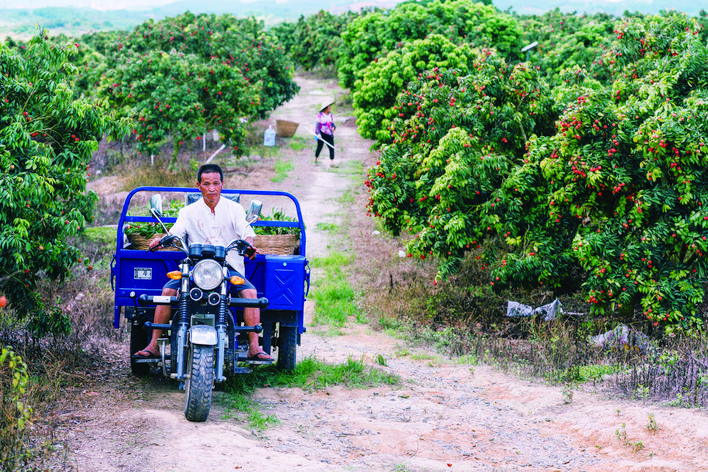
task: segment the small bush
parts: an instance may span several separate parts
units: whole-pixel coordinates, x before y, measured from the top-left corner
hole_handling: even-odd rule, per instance
[[[33,409],[29,406],[26,388],[28,383],[27,366],[21,357],[15,354],[11,348],[3,347],[0,356],[0,471],[23,470],[31,458],[31,453],[26,443],[28,435],[28,428]]]

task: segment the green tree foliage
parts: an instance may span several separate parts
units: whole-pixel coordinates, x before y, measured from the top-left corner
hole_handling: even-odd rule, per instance
[[[432,34],[439,34],[456,43],[465,42],[478,47],[495,47],[509,59],[518,58],[519,42],[521,31],[515,19],[491,6],[469,0],[456,0],[444,2],[404,2],[389,10],[383,11],[376,11],[352,20],[342,35],[343,43],[338,65],[339,82],[346,88],[355,88],[356,81],[362,78],[368,66],[378,58],[383,57],[391,51],[403,47],[406,43],[425,38]]]
[[[305,18],[301,16],[299,22],[282,22],[269,29],[269,32],[275,36],[283,47],[286,53],[291,54],[292,49],[297,43],[295,39],[298,33],[298,27],[305,23]]]
[[[353,103],[354,111],[357,116],[358,131],[364,138],[375,138],[380,143],[390,142],[391,133],[389,127],[394,116],[399,114],[393,106],[399,93],[403,89],[424,70],[456,68],[463,75],[467,75],[474,55],[468,45],[458,46],[440,35],[432,35],[426,39],[414,41],[389,53],[381,59],[375,59],[374,63],[367,68],[353,95]]]
[[[574,232],[571,250],[588,275],[584,287],[595,311],[633,309],[635,303],[640,303],[648,320],[687,327],[697,322],[697,305],[704,297],[708,227],[708,211],[702,207],[708,198],[707,152],[708,118],[706,103],[708,96],[708,50],[699,37],[697,23],[683,15],[671,14],[666,16],[624,20],[616,26],[616,39],[602,60],[617,78],[608,88],[587,88],[581,83],[565,91],[565,97],[573,97],[558,122],[558,133],[547,142],[530,145],[530,158],[541,166],[545,178],[553,183],[548,202],[551,221],[575,221],[574,225],[561,224]]]
[[[91,219],[95,194],[86,192],[86,174],[90,157],[98,142],[109,129],[120,124],[109,119],[102,108],[87,100],[76,100],[70,84],[75,68],[68,61],[68,56],[76,52],[76,47],[72,42],[61,46],[47,40],[47,36],[41,35],[32,39],[25,49],[12,50],[0,44],[0,177],[0,291],[5,293],[19,316],[29,315],[38,319],[44,316],[44,304],[35,291],[40,278],[61,279],[80,258],[79,251],[68,243],[69,239],[82,230],[87,221]]]
[[[450,260],[449,271],[469,249],[475,248],[498,232],[498,216],[486,213],[486,208],[493,209],[499,203],[491,196],[523,161],[524,146],[531,133],[551,134],[553,112],[550,95],[539,79],[537,71],[521,65],[510,67],[496,52],[484,50],[475,57],[469,75],[463,75],[456,69],[433,70],[422,75],[397,97],[397,114],[390,131],[393,144],[384,148],[378,165],[370,170],[368,184],[371,188],[370,211],[382,219],[385,227],[397,234],[406,229],[413,237],[408,245],[409,255],[424,257],[433,255]],[[517,212],[524,213],[524,208],[514,208]]]
[[[531,16],[523,17],[518,21],[524,33],[521,42],[524,46],[536,42],[537,46],[528,52],[529,62],[540,69],[543,77],[552,85],[561,85],[560,74],[565,69],[579,67],[585,68],[593,78],[603,81],[608,81],[607,71],[602,65],[602,55],[608,50],[614,37],[613,31],[616,18],[600,13],[590,16],[581,16],[561,12],[556,9],[539,16]]]
[[[332,66],[337,62],[342,44],[341,34],[348,24],[357,14],[350,12],[340,15],[336,15],[322,10],[317,13],[306,17],[302,14],[296,23],[282,23],[270,30],[276,35],[297,64],[306,70],[312,70],[319,66]]]
[[[398,96],[390,146],[385,146],[379,164],[370,170],[371,210],[392,232],[410,231],[409,255],[441,257],[440,276],[448,273],[470,248],[490,267],[490,283],[498,287],[547,287],[561,292],[581,285],[593,312],[631,313],[640,305],[644,316],[654,324],[690,330],[701,323],[698,304],[703,302],[708,230],[706,157],[708,132],[707,85],[708,52],[696,21],[678,13],[660,16],[628,18],[617,23],[607,50],[589,70],[575,65],[558,72],[556,87],[542,79],[540,70],[523,63],[511,69],[492,54],[476,64],[467,78],[448,70],[431,73],[412,83]]]
[[[196,55],[180,53],[173,50],[169,53],[162,51],[152,51],[143,55],[118,58],[116,68],[104,74],[101,87],[108,92],[111,102],[129,117],[137,116],[137,124],[133,130],[140,150],[144,152],[155,153],[170,136],[174,141],[175,157],[184,142],[201,139],[202,132],[216,128],[224,141],[232,144],[236,153],[245,136],[245,128],[239,122],[239,118],[257,113],[254,98],[258,97],[260,90],[249,82],[237,69],[219,62],[210,64],[201,61]]]
[[[187,14],[157,22],[145,22],[125,36],[100,35],[96,38],[86,38],[99,49],[85,57],[86,90],[90,92],[91,84],[97,84],[96,94],[107,99],[120,114],[134,121],[139,152],[154,153],[169,136],[174,140],[175,156],[183,142],[201,137],[205,131],[218,130],[223,142],[231,146],[235,154],[242,153],[247,121],[265,117],[271,111],[294,96],[298,89],[293,79],[293,70],[289,58],[275,38],[264,31],[263,23],[250,19],[239,19],[229,15],[196,15]],[[107,37],[113,40],[112,44],[106,41]]]

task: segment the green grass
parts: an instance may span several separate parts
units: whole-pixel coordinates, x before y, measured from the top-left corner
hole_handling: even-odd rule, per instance
[[[348,189],[338,198],[338,202],[342,204],[350,205],[354,203],[354,197],[351,191],[351,189]]]
[[[305,148],[310,147],[311,140],[300,137],[294,137],[289,143],[290,149],[294,151],[300,151]]]
[[[275,175],[271,179],[272,182],[277,183],[284,181],[287,177],[289,172],[294,169],[294,164],[290,161],[285,161],[278,159],[275,163],[274,170],[275,168]]]
[[[112,246],[116,245],[116,237],[117,231],[115,227],[109,226],[100,226],[96,227],[87,227],[84,232],[84,236],[86,239],[96,243]]]
[[[279,370],[274,366],[266,366],[254,369],[253,373],[249,375],[240,375],[229,379],[225,389],[228,396],[250,394],[262,386],[293,388],[300,388],[307,391],[319,390],[333,386],[342,385],[351,389],[358,389],[369,388],[381,385],[400,385],[399,377],[365,364],[363,359],[348,358],[346,362],[339,364],[328,363],[313,356],[308,356],[298,362],[296,368],[292,371],[285,371]]]
[[[620,365],[604,364],[591,364],[587,365],[577,365],[570,368],[553,370],[546,374],[547,379],[556,381],[581,383],[602,381],[605,376],[614,374],[624,370]]]
[[[357,360],[350,357],[344,364],[328,364],[313,357],[308,357],[298,365],[296,371],[300,371],[298,387],[305,389],[321,389],[336,385],[343,385],[349,388],[369,388],[380,385],[399,385],[400,379],[396,376],[364,364],[363,360]]]
[[[329,223],[319,222],[321,223],[317,223],[315,228],[317,231],[328,232],[337,233],[340,231],[340,227],[338,224],[334,223]]]
[[[254,430],[263,431],[272,426],[276,426],[280,424],[280,420],[275,416],[261,412],[258,402],[246,395],[240,394],[235,395],[228,395],[226,400],[227,404],[227,412],[223,418],[234,418],[241,421],[247,421]]]
[[[349,283],[343,268],[347,266],[353,262],[353,256],[340,253],[334,253],[322,258],[316,258],[311,261],[311,268],[320,269],[325,273],[317,276],[309,297],[315,301],[316,310],[313,320],[314,324],[331,326],[336,331],[344,327],[351,317],[359,316],[360,311],[355,302],[355,291]]]
[[[623,370],[621,366],[617,365],[606,365],[595,364],[591,365],[585,365],[579,366],[578,379],[580,382],[599,381],[606,375],[614,374]]]
[[[292,372],[280,371],[275,366],[257,367],[251,375],[241,375],[230,378],[225,386],[225,394],[221,401],[225,403],[226,409],[225,417],[248,422],[252,428],[261,431],[281,423],[274,415],[261,412],[261,405],[250,397],[257,388],[265,386],[272,387],[299,388],[309,392],[323,389],[333,386],[342,385],[350,389],[364,389],[381,385],[400,386],[400,378],[364,363],[363,359],[349,358],[346,362],[339,364],[330,364],[311,356],[301,360]]]
[[[348,159],[343,161],[339,161],[340,165],[337,167],[330,169],[340,174],[348,175],[352,181],[356,185],[360,185],[364,166],[362,162],[350,159]],[[337,162],[336,157],[334,162]],[[340,149],[338,152],[342,152]]]

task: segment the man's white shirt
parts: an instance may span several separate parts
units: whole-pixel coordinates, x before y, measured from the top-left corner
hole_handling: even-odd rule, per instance
[[[235,239],[244,239],[248,237],[255,237],[255,233],[252,227],[246,222],[246,213],[241,205],[229,199],[221,197],[218,202],[213,212],[204,202],[203,198],[181,209],[176,222],[170,230],[170,234],[182,237],[188,236],[188,244],[198,243],[225,246]],[[245,275],[243,257],[238,255],[235,251],[231,251],[226,260],[236,270]]]

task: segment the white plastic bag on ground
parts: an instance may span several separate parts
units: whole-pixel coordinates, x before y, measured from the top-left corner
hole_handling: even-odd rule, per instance
[[[533,307],[513,301],[507,301],[507,317],[532,316],[538,314],[542,314],[545,321],[549,321],[554,319],[562,313],[562,304],[557,298],[553,302],[534,309]]]
[[[654,349],[654,346],[651,341],[646,335],[623,324],[609,331],[599,335],[590,337],[591,342],[597,346],[609,349],[616,349],[633,350],[645,353]]]

